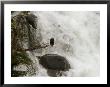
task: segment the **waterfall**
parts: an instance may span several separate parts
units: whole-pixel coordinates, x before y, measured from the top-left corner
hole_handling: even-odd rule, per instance
[[[42,56],[46,54],[58,54],[64,56],[69,62],[71,67],[72,68],[68,71],[63,72],[63,76],[70,77],[80,77],[95,76],[99,76],[100,66],[99,61],[100,63],[100,15],[96,14],[98,13],[94,11],[83,12],[85,11],[80,12],[64,11],[31,11],[33,12],[29,12],[33,14],[37,17],[36,25],[37,23],[37,29],[29,31],[29,34],[31,31],[31,36],[30,34],[31,39],[29,39],[30,44],[25,45],[28,47],[35,47],[32,45],[34,45],[39,42],[39,44],[43,46],[44,45],[46,44],[49,45],[50,38],[54,38],[55,42],[53,47],[51,46],[49,46],[45,48],[37,49],[32,51],[28,51],[27,53],[33,61],[34,66],[37,67],[36,72],[36,74],[32,76],[40,77],[43,76],[48,76],[47,71],[41,64],[40,66],[37,56]],[[34,39],[34,43],[33,41]]]

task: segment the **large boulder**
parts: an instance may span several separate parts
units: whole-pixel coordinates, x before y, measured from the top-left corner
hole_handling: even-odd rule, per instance
[[[62,71],[68,71],[70,69],[70,65],[68,61],[67,61],[65,57],[55,54],[46,54],[46,55],[39,57],[39,62],[44,68],[53,70]]]
[[[32,27],[36,29],[37,27],[37,22],[36,24],[37,20],[37,17],[33,14],[29,14],[28,16],[27,14],[26,20],[27,18],[27,22],[31,25],[32,25]]]

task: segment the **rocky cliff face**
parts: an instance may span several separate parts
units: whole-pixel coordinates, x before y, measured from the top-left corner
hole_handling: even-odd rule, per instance
[[[36,48],[40,46],[40,41],[42,40],[40,32],[41,31],[37,29],[37,23],[36,25],[37,19],[37,18],[34,14],[33,16],[30,12],[26,12],[26,11],[24,12],[20,12],[20,13],[16,15],[11,18],[11,46],[12,52],[11,50],[12,57],[11,62],[12,66],[11,64],[12,70],[11,68],[12,72],[11,72],[12,74],[10,75],[15,76],[22,76],[27,74],[27,72],[29,76],[30,74],[30,76],[36,73],[36,69],[37,69],[35,65],[34,66],[33,61],[35,62],[35,60],[33,60],[30,57],[27,52],[31,52],[30,53],[34,50],[31,49]],[[21,65],[19,64],[23,65],[23,63],[25,68],[26,66],[26,70],[25,71],[20,73],[20,70],[19,73],[15,73],[18,72],[14,70],[15,67]],[[36,35],[37,32],[37,37]],[[39,51],[41,51],[40,49]]]

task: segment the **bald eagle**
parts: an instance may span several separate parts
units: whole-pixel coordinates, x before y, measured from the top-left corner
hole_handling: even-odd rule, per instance
[[[54,44],[54,38],[51,38],[50,41],[50,45],[53,46]]]

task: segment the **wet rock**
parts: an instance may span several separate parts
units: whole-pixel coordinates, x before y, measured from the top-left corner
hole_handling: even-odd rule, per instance
[[[11,15],[12,14],[16,11],[11,11]]]
[[[14,71],[11,73],[11,77],[21,77],[26,76],[27,72],[25,71]]]
[[[27,67],[26,75],[27,74],[30,76],[35,75],[37,69],[35,65],[36,64],[33,64],[34,59],[33,61],[31,58],[25,50],[25,49],[34,48],[35,48],[35,47],[40,45],[41,37],[40,31],[38,29],[32,28],[35,27],[36,23],[35,25],[36,17],[34,15],[30,14],[31,13],[27,11],[23,11],[21,12],[11,12],[12,14],[10,15],[14,15],[11,18],[11,74],[15,73],[14,74],[15,76],[19,76],[18,72],[14,72],[13,68],[16,66],[18,66],[20,64],[25,64]],[[32,17],[32,19],[28,19],[30,18]],[[37,32],[37,37],[36,35]]]
[[[63,71],[55,70],[48,69],[47,72],[49,76],[54,77],[58,77],[62,76],[63,72],[62,74]]]
[[[49,76],[55,77],[59,77],[63,75],[63,72],[68,71],[70,69],[70,65],[68,61],[67,61],[65,57],[55,54],[46,54],[46,55],[39,57],[38,56],[39,62],[43,67],[47,69],[47,72]]]
[[[29,14],[26,18],[29,24],[33,26],[32,27],[36,29],[37,27],[37,23],[35,22],[37,22],[36,18],[38,17],[33,14]]]
[[[68,61],[67,61],[65,57],[55,54],[47,54],[41,57],[39,57],[39,61],[42,66],[47,69],[55,70],[62,71],[66,71],[70,69],[70,65]]]

